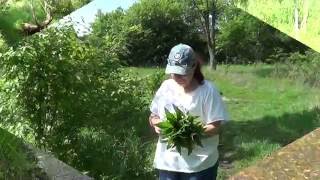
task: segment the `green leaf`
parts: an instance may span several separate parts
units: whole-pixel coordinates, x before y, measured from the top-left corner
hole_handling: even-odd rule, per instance
[[[194,136],[193,137],[193,138],[195,142],[198,146],[203,147],[203,143],[202,145],[201,140],[199,136],[200,135],[196,135]]]
[[[164,122],[161,122],[155,125],[161,129],[165,129],[172,128],[172,127],[171,123],[167,121],[162,121]]]
[[[175,113],[170,113],[168,109],[165,108],[166,120],[158,124],[158,127],[161,128],[161,133],[166,139],[162,142],[167,142],[167,148],[171,148],[176,147],[177,151],[181,154],[181,149],[185,147],[188,151],[188,155],[192,154],[193,147],[196,145],[203,147],[201,140],[202,135],[204,130],[203,125],[201,121],[198,116],[191,116],[188,111],[185,115],[177,106],[173,105],[174,110],[175,108]]]
[[[167,108],[164,108],[165,110],[166,119],[168,120],[172,120],[177,118],[176,117],[175,114],[171,113],[170,112]]]
[[[183,118],[182,117],[184,114],[178,107],[173,104],[173,107],[175,111],[177,119],[179,120]]]

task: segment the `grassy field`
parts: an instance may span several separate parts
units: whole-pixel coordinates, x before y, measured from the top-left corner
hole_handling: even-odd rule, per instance
[[[267,65],[253,65],[249,66],[234,65],[230,66],[219,66],[217,71],[209,70],[206,66],[203,69],[206,79],[213,81],[223,94],[231,119],[230,123],[226,124],[223,131],[220,142],[220,160],[219,179],[224,179],[244,168],[249,166],[262,159],[274,151],[282,147],[316,128],[320,126],[320,121],[319,116],[320,110],[317,108],[320,103],[319,89],[309,87],[293,80],[276,78],[272,76],[273,66]],[[130,68],[129,71],[133,73],[139,73],[139,76],[146,76],[165,69],[143,68]]]

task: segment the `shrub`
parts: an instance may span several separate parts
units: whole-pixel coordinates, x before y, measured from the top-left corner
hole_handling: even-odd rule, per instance
[[[55,29],[53,28],[26,39],[16,48],[0,54],[3,77],[0,95],[5,98],[1,100],[1,121],[10,123],[17,129],[24,129],[20,131],[24,138],[31,134],[35,139],[37,145],[53,152],[62,160],[80,170],[88,172],[92,177],[101,178],[107,175],[114,178],[129,177],[143,177],[152,171],[147,171],[151,165],[144,162],[149,162],[148,157],[142,155],[149,153],[140,136],[148,127],[146,122],[148,110],[144,96],[150,91],[139,81],[120,71],[118,61],[110,52],[104,51],[84,41],[79,40],[71,28]],[[19,124],[23,126],[18,128]]]
[[[29,157],[28,152],[26,152],[26,148],[27,149],[21,140],[15,137],[11,134],[2,129],[0,129],[0,179],[22,179],[22,177],[26,178],[31,178],[31,174],[34,169],[35,171],[35,163],[33,157]]]
[[[303,54],[297,52],[289,54],[289,56],[285,59],[285,63],[280,63],[276,64],[276,69],[275,67],[274,75],[284,77],[288,77],[288,78],[301,81],[312,86],[319,86],[320,84],[320,75],[319,71],[320,65],[320,54],[316,52],[312,51],[307,51],[305,52],[307,53]]]

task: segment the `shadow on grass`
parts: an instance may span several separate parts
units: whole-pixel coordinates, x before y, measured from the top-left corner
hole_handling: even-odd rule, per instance
[[[232,163],[237,160],[247,160],[249,161],[255,158],[263,156],[269,153],[279,147],[285,146],[320,126],[320,107],[316,107],[311,110],[306,110],[302,112],[291,114],[285,114],[279,117],[267,116],[259,119],[244,121],[232,121],[225,126],[221,137],[221,145],[220,149],[221,155],[221,159]]]

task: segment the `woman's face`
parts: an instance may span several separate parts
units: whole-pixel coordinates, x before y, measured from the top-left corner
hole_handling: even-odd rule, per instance
[[[171,74],[171,77],[174,81],[175,79],[175,82],[184,88],[189,87],[191,84],[193,77],[194,72],[193,71],[185,75],[173,74]]]

